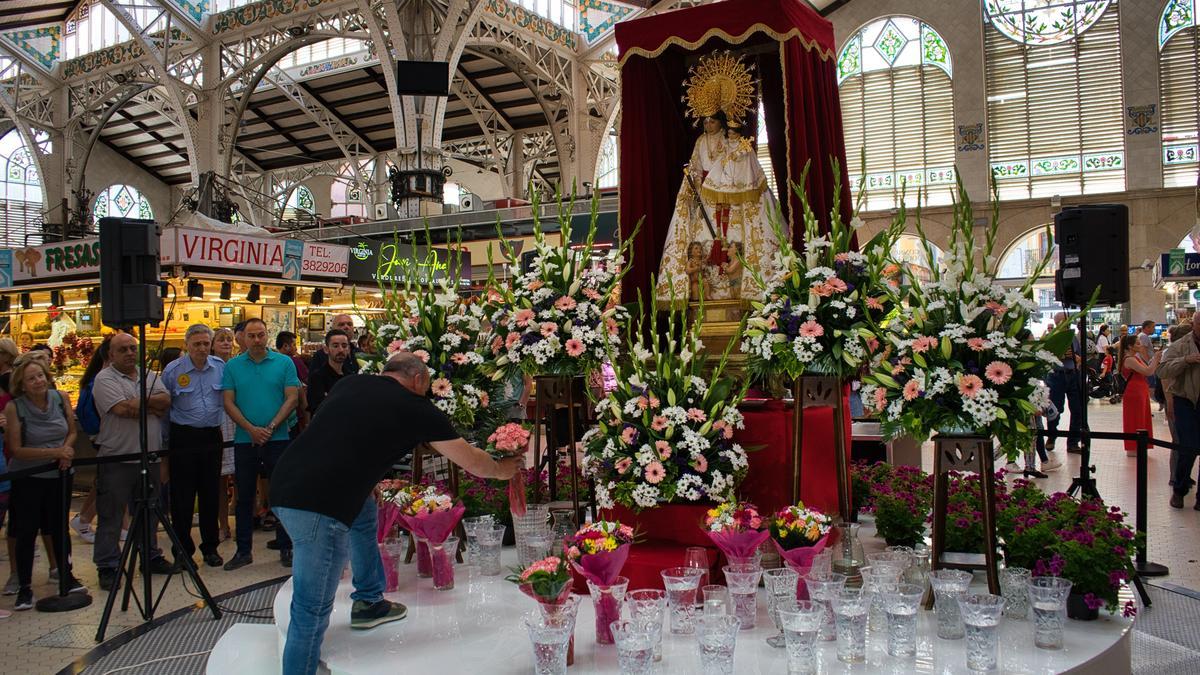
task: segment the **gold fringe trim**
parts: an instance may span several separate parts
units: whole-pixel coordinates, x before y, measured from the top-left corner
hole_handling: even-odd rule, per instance
[[[787,165],[785,168],[786,180],[781,186],[776,176],[776,184],[781,187],[780,197],[782,201],[780,213],[787,212],[787,230],[789,234],[794,233],[795,229],[796,215],[791,207],[792,185],[793,181],[792,170],[792,149],[790,127],[789,91],[784,43],[780,42],[779,51],[785,120],[785,148]],[[777,242],[778,247],[791,246],[791,240],[786,242]],[[808,186],[800,186],[806,190]]]
[[[655,58],[672,46],[681,46],[693,51],[713,37],[719,37],[731,44],[741,44],[757,33],[764,33],[781,43],[797,37],[807,51],[816,51],[822,60],[834,58],[834,52],[820,47],[816,40],[806,38],[799,28],[793,28],[785,33],[780,33],[764,23],[754,23],[742,34],[734,36],[720,28],[712,28],[705,32],[698,40],[690,41],[680,37],[670,37],[652,51],[639,47],[634,47],[620,57],[619,63],[622,67],[631,56],[640,56],[646,58]]]
[[[761,194],[768,187],[765,179],[758,187],[746,190],[734,192],[727,192],[719,191],[706,187],[701,187],[702,198],[707,202],[718,204],[738,205],[757,202]]]

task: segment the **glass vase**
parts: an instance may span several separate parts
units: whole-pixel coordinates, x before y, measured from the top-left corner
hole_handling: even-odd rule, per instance
[[[629,578],[618,576],[611,585],[599,585],[589,580],[587,582],[595,613],[596,643],[601,644],[613,644],[614,640],[611,629],[613,623],[620,620],[622,603],[629,583]]]
[[[417,578],[428,578],[432,577],[432,562],[428,540],[422,537],[416,537],[416,552]]]
[[[855,523],[839,523],[834,526],[837,538],[832,565],[832,571],[846,576],[849,583],[857,583],[860,575],[859,571],[865,564],[865,556],[863,548],[858,536],[860,526]]]
[[[441,543],[429,545],[431,559],[433,584],[436,590],[452,590],[454,586],[454,565],[459,541],[457,537],[451,536]]]

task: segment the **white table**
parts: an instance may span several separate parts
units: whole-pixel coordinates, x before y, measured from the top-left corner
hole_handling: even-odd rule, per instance
[[[520,620],[523,614],[534,611],[534,602],[500,576],[471,578],[467,567],[457,567],[457,588],[445,592],[433,590],[431,579],[416,579],[414,565],[401,566],[401,589],[387,597],[408,605],[408,618],[364,632],[349,629],[350,584],[343,579],[323,646],[323,660],[334,675],[391,675],[397,672],[474,673],[531,673],[533,667],[529,640]],[[1001,625],[998,672],[1023,674],[1075,672],[1130,674],[1132,620],[1102,614],[1097,622],[1068,621],[1063,651],[1047,651],[1034,648],[1031,622],[1006,620]],[[884,649],[886,631],[873,631],[868,638],[867,664],[851,666],[837,662],[835,642],[821,642],[821,673],[965,673],[965,642],[936,639],[934,613],[921,611],[917,656],[909,658],[889,657]],[[774,633],[761,591],[756,629],[739,633],[735,659],[736,673],[787,674],[785,650],[770,647],[764,640]],[[594,612],[589,598],[583,598],[575,634],[575,664],[570,670],[576,673],[618,673],[615,648],[594,643]],[[694,636],[676,636],[664,631],[662,673],[700,673]],[[232,630],[213,649],[208,672],[213,675],[228,675],[229,671],[216,665],[230,663],[229,655],[248,648]],[[279,654],[286,634],[292,587],[290,579],[281,589],[274,602]],[[505,549],[505,564],[514,564],[515,552]]]

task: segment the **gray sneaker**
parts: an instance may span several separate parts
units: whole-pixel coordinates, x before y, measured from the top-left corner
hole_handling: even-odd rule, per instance
[[[407,609],[404,604],[381,600],[373,604],[362,601],[355,601],[352,606],[351,623],[351,628],[358,630],[370,629],[386,623],[402,620],[407,616]]]
[[[6,596],[16,595],[20,587],[17,575],[13,574],[8,579],[3,589],[2,594]]]

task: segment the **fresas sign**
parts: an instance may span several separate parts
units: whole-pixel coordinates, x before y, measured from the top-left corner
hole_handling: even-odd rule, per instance
[[[13,281],[18,282],[81,276],[95,276],[99,275],[100,259],[100,246],[98,238],[89,238],[12,250],[14,260]]]

